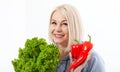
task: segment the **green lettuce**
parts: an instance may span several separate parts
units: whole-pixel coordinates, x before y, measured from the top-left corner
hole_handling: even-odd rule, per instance
[[[60,54],[58,48],[53,44],[48,44],[44,38],[41,38],[35,37],[31,39],[27,39],[25,43],[25,47],[23,48],[19,48],[19,52],[18,57],[17,59],[12,60],[12,64],[14,68],[15,72],[56,72],[56,70],[55,70],[57,65],[59,64],[59,56]]]

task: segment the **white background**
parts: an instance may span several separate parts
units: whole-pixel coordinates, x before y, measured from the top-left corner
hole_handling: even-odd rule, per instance
[[[84,25],[85,39],[87,39],[87,34],[89,34],[92,36],[92,40],[94,44],[94,48],[101,56],[104,60],[105,62],[106,72],[120,72],[119,66],[120,64],[120,51],[119,53],[120,47],[120,30],[119,26],[120,22],[120,2],[116,0],[73,0],[75,1],[69,0],[23,0],[0,0],[0,72],[14,72],[14,70],[11,61],[12,60],[15,58],[17,58],[18,52],[19,47],[24,47],[24,44],[27,38],[37,37],[41,38],[40,37],[46,38],[48,41],[48,31],[49,17],[52,10],[58,5],[66,3],[71,4],[76,7],[79,11],[81,16],[83,25]]]

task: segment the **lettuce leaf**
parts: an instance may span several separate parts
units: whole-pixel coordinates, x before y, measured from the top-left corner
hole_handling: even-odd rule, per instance
[[[19,51],[18,58],[11,61],[14,68],[15,72],[56,72],[56,67],[59,63],[59,56],[60,54],[58,48],[53,44],[48,44],[44,38],[41,38],[35,37],[31,39],[27,39],[25,43],[25,47],[23,48],[19,48]]]

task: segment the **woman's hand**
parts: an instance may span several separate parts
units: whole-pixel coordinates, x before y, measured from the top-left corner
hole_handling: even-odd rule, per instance
[[[85,66],[86,65],[88,60],[89,60],[91,56],[90,57],[90,53],[89,53],[86,60],[83,62],[85,63],[83,63],[76,68],[70,71],[73,72],[81,72],[81,71]],[[71,64],[77,59],[73,59],[71,53],[72,52],[69,53],[70,57],[70,64]]]

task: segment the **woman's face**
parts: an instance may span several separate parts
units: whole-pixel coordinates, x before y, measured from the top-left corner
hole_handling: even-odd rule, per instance
[[[55,43],[63,45],[67,45],[68,43],[69,35],[68,28],[68,24],[66,19],[64,15],[58,10],[54,12],[51,19],[50,26],[50,34],[52,38]]]

